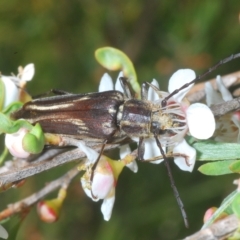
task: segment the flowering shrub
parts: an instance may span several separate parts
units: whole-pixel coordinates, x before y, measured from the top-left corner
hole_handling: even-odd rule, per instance
[[[110,109],[109,112],[121,136],[117,141],[110,142],[106,139],[90,139],[87,135],[80,136],[72,134],[62,134],[55,131],[43,131],[40,123],[32,124],[25,119],[13,119],[11,114],[32,98],[24,90],[26,82],[32,79],[35,71],[32,63],[24,68],[20,68],[17,76],[1,76],[0,85],[0,133],[5,134],[5,146],[13,157],[10,165],[7,161],[0,169],[0,180],[4,183],[1,189],[6,190],[16,185],[23,179],[67,162],[79,159],[78,165],[61,177],[51,182],[36,194],[9,208],[7,217],[24,210],[25,206],[30,206],[37,203],[39,216],[44,222],[54,222],[58,219],[63,202],[65,198],[67,189],[72,179],[82,171],[81,184],[86,195],[94,201],[102,200],[101,210],[105,221],[110,220],[115,200],[119,176],[125,166],[136,173],[138,169],[136,158],[143,156],[145,162],[158,163],[171,158],[181,170],[193,172],[196,161],[211,161],[198,168],[201,173],[208,175],[219,175],[236,172],[240,172],[238,156],[238,147],[235,143],[239,143],[239,112],[231,112],[215,120],[214,114],[211,108],[214,104],[225,103],[233,99],[229,91],[223,84],[220,77],[216,79],[219,92],[213,89],[211,84],[207,83],[205,88],[207,105],[199,102],[191,104],[186,97],[187,92],[195,85],[192,84],[173,95],[167,102],[166,107],[162,104],[165,98],[175,91],[196,78],[195,72],[190,69],[180,69],[171,76],[168,86],[168,92],[160,90],[158,83],[155,79],[148,85],[148,91],[143,87],[141,91],[133,65],[126,55],[120,51],[112,48],[103,48],[97,50],[95,55],[98,61],[107,69],[120,71],[114,87],[112,79],[106,72],[101,79],[99,86],[99,93],[95,96],[101,96],[101,92],[113,91],[123,97],[121,106],[117,106],[117,110]],[[137,131],[132,134],[126,133],[119,123],[122,118],[124,104],[133,99],[137,99],[149,107],[151,123],[147,127],[148,135],[144,136]],[[238,205],[239,193],[234,193],[227,198],[232,201],[225,201],[219,209],[211,208],[203,218],[207,227],[229,207],[234,214],[239,215]],[[50,104],[51,101],[61,101],[60,96],[46,99],[46,106],[33,106],[42,110],[39,119],[39,123],[42,117],[48,113],[43,111],[49,108],[55,111],[62,111]],[[58,188],[65,193],[51,200],[42,200],[47,194]],[[106,149],[119,148],[118,160],[114,160],[104,154]],[[134,91],[131,98],[130,90],[124,88],[121,83],[121,77],[129,77],[129,84]],[[57,146],[58,149],[43,151],[46,146]],[[181,201],[178,194],[174,189],[180,207]],[[88,94],[80,96],[85,100],[90,98]],[[72,107],[71,103],[63,103],[64,107]],[[66,146],[76,147],[69,149],[60,148]],[[6,156],[6,149],[2,154],[1,159]],[[136,111],[135,115],[147,116]],[[81,119],[77,119],[77,124],[82,124]],[[20,166],[21,160],[26,163]],[[73,121],[69,116],[69,122]],[[66,131],[66,126],[62,126]]]

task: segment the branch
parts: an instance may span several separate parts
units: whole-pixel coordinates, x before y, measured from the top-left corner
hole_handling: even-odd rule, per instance
[[[188,100],[192,103],[197,102],[198,102],[204,98],[205,96],[205,89],[204,91],[205,86],[205,82],[200,83],[196,84],[190,89],[190,90],[187,95]],[[222,78],[224,85],[228,88],[233,85],[237,83],[240,79],[240,71],[239,71],[223,76],[222,77]],[[207,81],[213,85],[214,90],[215,89],[217,89],[216,82],[216,78],[213,79]]]
[[[218,240],[227,239],[227,237],[233,236],[233,235],[239,227],[240,221],[235,215],[231,215],[227,217],[221,220],[220,220],[213,224],[208,228],[203,229],[196,233],[188,237],[184,238],[184,240],[201,240],[205,239],[210,240]]]
[[[9,204],[7,208],[0,212],[0,220],[2,220],[14,214],[22,211],[32,205],[36,203],[41,199],[51,192],[62,186],[66,187],[67,186],[68,186],[70,182],[79,172],[79,170],[75,167],[66,173],[66,174],[59,178],[51,182],[46,186],[39,191],[24,199],[20,201],[13,204]]]
[[[240,97],[239,97],[237,98],[236,98],[230,101],[221,103],[221,104],[212,105],[210,108],[212,111],[215,117],[219,117],[228,113],[231,112],[235,111],[240,110]]]
[[[77,148],[60,154],[52,158],[34,162],[26,166],[20,167],[10,171],[4,172],[0,174],[0,186],[10,183],[18,181],[50,169],[57,166],[76,160],[85,157],[85,155],[81,150]],[[119,144],[115,144],[111,145],[107,145],[104,150],[109,150],[115,148],[119,146]],[[101,148],[101,146],[96,146],[98,147],[92,147],[98,152],[99,152]]]

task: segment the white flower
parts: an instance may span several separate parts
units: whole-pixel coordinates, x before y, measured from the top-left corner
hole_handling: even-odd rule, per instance
[[[187,93],[193,85],[192,84],[178,93],[172,97],[179,105],[182,110],[186,114],[187,126],[189,131],[192,136],[198,139],[207,139],[211,137],[215,129],[215,120],[213,115],[210,109],[205,104],[197,103],[193,104],[189,106],[184,103],[183,99]],[[181,69],[173,74],[169,81],[169,85],[168,89],[170,94],[176,89],[180,88],[180,87],[194,79],[196,76],[194,71],[190,69]]]
[[[22,142],[24,137],[28,131],[28,130],[24,128],[20,128],[16,133],[10,134],[6,134],[5,137],[5,144],[9,151],[12,155],[18,158],[25,158],[29,157],[30,153],[25,151],[23,148],[23,146]]]
[[[240,134],[239,130],[240,128],[240,124],[239,111],[237,111],[237,112],[225,114],[225,115],[218,118],[216,122],[216,129],[214,134],[214,138],[216,141],[227,142],[240,142]],[[233,98],[231,94],[227,88],[225,86],[220,76],[217,76],[216,81],[219,92],[213,88],[213,87],[210,82],[205,83],[206,101],[207,105],[210,106],[214,104],[219,104],[228,101],[232,100]]]
[[[21,90],[23,89],[26,83],[26,81],[30,81],[33,77],[34,73],[35,73],[34,64],[31,63],[31,64],[26,65],[24,68],[20,67],[18,68],[19,72],[17,76],[3,76],[3,75],[0,77],[2,80],[4,84],[5,88],[5,95],[4,104],[3,106],[5,107],[11,103],[19,100]]]
[[[94,201],[98,201],[102,199],[103,201],[101,206],[101,210],[104,217],[104,220],[108,221],[110,219],[115,200],[115,190],[117,182],[118,177],[122,170],[125,165],[123,161],[114,161],[107,157],[102,155],[98,163],[94,173],[92,173],[92,167],[88,167],[86,172],[81,179],[81,183],[84,190],[87,196],[91,198]]]

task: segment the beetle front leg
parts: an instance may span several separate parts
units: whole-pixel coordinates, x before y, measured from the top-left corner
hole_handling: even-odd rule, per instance
[[[139,138],[138,151],[138,160],[140,161],[144,161],[145,146],[144,139],[145,138],[141,137]]]
[[[124,94],[128,97],[126,98],[132,99],[134,97],[132,92],[131,89],[131,88],[126,77],[120,77],[119,79],[122,87],[124,91]]]

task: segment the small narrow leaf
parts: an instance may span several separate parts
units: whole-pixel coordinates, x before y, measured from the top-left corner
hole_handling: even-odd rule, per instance
[[[23,106],[23,103],[21,102],[14,102],[10,104],[5,108],[3,109],[2,113],[3,113],[8,116],[10,116],[11,113],[19,109]]]
[[[202,161],[207,161],[226,160],[234,160],[239,159],[240,153],[240,144],[236,143],[227,143],[217,142],[208,140],[206,141],[202,141],[196,142],[191,146],[194,147],[197,151],[197,160]]]
[[[32,125],[30,123],[23,119],[18,119],[20,120],[13,121],[8,117],[4,114],[0,112],[0,134],[3,133],[14,133],[18,131],[22,127],[30,130],[32,129]]]
[[[4,105],[5,93],[5,89],[4,84],[1,78],[0,79],[0,111],[2,111]]]
[[[240,193],[238,192],[232,203],[232,209],[235,215],[239,218],[240,218]]]
[[[202,229],[204,229],[210,226],[219,216],[229,208],[237,194],[239,193],[235,190],[235,191],[228,195],[224,200],[221,205],[207,222],[203,225]]]
[[[240,173],[240,160],[237,160],[233,162],[229,167],[232,172],[236,173]]]
[[[233,173],[229,168],[229,166],[236,160],[228,160],[224,161],[217,161],[204,164],[197,169],[202,173],[206,175],[214,176],[228,174]]]
[[[100,48],[95,51],[95,57],[97,60],[101,65],[109,70],[116,71],[116,70],[123,71],[124,75],[125,76],[129,78],[129,81],[133,89],[138,95],[139,97],[140,93],[140,86],[137,80],[137,77],[133,64],[126,54],[119,50],[115,48],[109,47],[102,47],[104,48]]]

